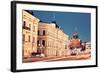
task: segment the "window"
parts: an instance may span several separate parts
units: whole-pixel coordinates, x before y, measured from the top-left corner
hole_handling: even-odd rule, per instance
[[[38,35],[40,35],[40,31],[38,29]]]
[[[31,24],[29,24],[29,28],[31,31]]]
[[[25,42],[25,34],[23,34],[23,42]]]
[[[45,35],[45,30],[43,30],[43,35]]]
[[[42,40],[42,45],[45,46],[45,40]]]
[[[37,46],[39,46],[39,39],[37,42]]]
[[[67,45],[65,45],[65,49],[67,49]]]
[[[23,25],[24,28],[26,26],[26,22],[24,20]]]
[[[28,42],[30,42],[30,34],[28,37]]]
[[[35,33],[35,26],[33,26],[33,30]]]
[[[31,25],[29,23],[29,27],[26,26],[26,21],[24,21],[23,24],[23,29],[30,30]]]

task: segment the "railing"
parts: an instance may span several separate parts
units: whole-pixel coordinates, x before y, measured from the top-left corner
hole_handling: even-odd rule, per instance
[[[25,26],[23,26],[23,29],[30,30],[30,28]]]

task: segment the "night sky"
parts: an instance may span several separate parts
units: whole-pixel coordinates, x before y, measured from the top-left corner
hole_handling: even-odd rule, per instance
[[[57,25],[59,25],[64,32],[69,35],[69,38],[72,38],[74,32],[78,32],[79,36],[79,38],[83,41],[91,41],[90,37],[91,35],[91,14],[89,13],[83,13],[69,12],[61,12],[47,11],[34,11],[33,9],[33,15],[40,19],[41,21],[51,23],[52,21],[56,21]]]

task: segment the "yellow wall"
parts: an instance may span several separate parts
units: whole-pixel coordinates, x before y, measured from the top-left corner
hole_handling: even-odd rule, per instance
[[[25,36],[25,38],[23,42],[23,57],[30,57],[32,52],[36,52],[42,48],[43,53],[47,56],[63,56],[67,55],[67,50],[66,52],[65,45],[69,46],[68,45],[68,41],[69,43],[68,39],[68,35],[64,33],[61,29],[55,27],[55,24],[51,23],[45,23],[39,22],[39,19],[33,16],[29,13],[23,10],[23,23],[25,20],[26,24],[25,26],[29,28],[30,28],[30,30],[26,30],[28,29],[23,28],[23,34],[21,34]],[[42,45],[42,42],[44,39],[45,41],[45,46]],[[43,30],[45,30],[45,35],[43,35]],[[40,35],[38,35],[38,30],[40,31]],[[37,40],[39,40],[39,44],[38,44],[37,44]],[[33,37],[35,38],[34,40],[34,44],[33,41]],[[41,45],[43,46],[36,46],[40,44]],[[30,37],[30,42],[29,39],[29,35]],[[35,30],[34,28],[35,26]]]
[[[24,40],[26,41],[23,41],[23,52],[24,50],[23,54],[24,52],[23,56],[26,57],[30,57],[32,52],[37,52],[37,37],[38,25],[39,19],[37,19],[37,18],[33,16],[29,13],[23,10],[23,14],[22,12],[23,18],[22,17],[23,21],[23,25],[25,21],[26,25],[26,27],[30,28],[30,30],[28,30],[23,28],[23,34],[21,35],[25,35],[25,39]],[[30,42],[29,39],[29,35],[30,37]],[[34,41],[33,43],[33,39],[34,37]]]
[[[67,46],[68,39],[68,35],[67,35],[60,29],[55,28],[55,24],[50,24],[52,23],[48,24],[50,23],[39,23],[39,29],[42,33],[42,30],[46,30],[46,35],[44,36],[38,36],[39,38],[47,40],[46,41],[46,43],[45,52],[47,56],[59,56],[66,55],[65,46],[66,44]]]

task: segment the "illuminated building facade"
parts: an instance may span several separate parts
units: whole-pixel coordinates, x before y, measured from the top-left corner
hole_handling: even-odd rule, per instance
[[[38,32],[38,39],[37,43],[38,47],[38,52],[40,52],[44,54],[46,55],[44,56],[65,56],[67,52],[66,51],[67,47],[68,49],[68,44],[66,43],[70,42],[68,40],[68,35],[67,35],[58,27],[59,26],[53,23],[45,23],[41,22],[39,23]]]
[[[30,57],[32,52],[37,52],[37,35],[38,27],[39,19],[30,14],[28,11],[23,10],[22,13],[22,17],[23,21],[22,19],[23,23],[22,28],[22,32],[23,40],[22,38],[23,44],[23,57]]]

